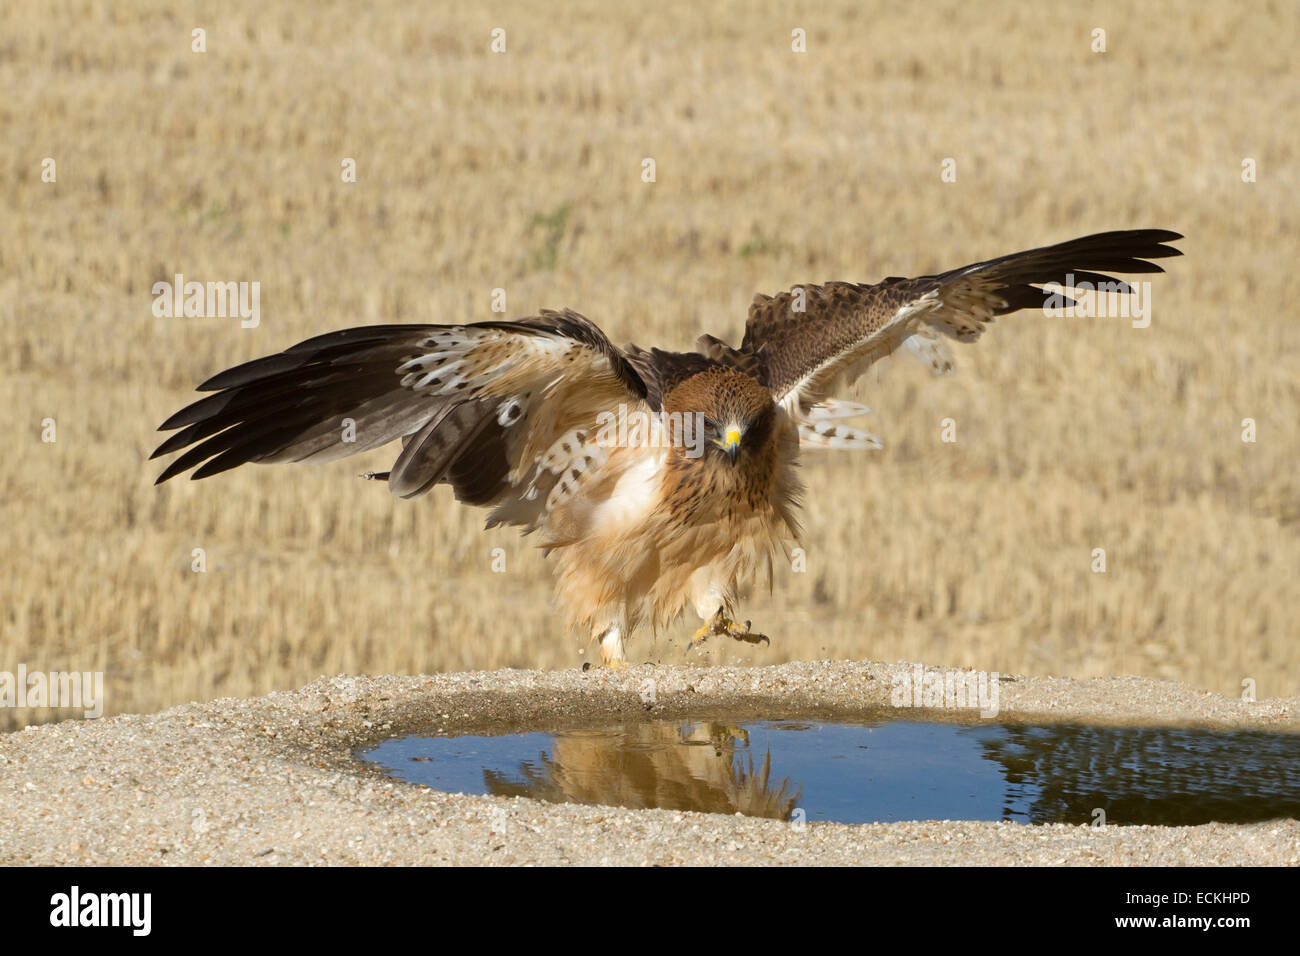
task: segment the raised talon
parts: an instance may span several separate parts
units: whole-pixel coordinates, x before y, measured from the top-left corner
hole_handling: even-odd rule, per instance
[[[725,627],[725,633],[734,639],[753,644],[764,643],[770,645],[770,639],[765,635],[752,632],[752,621],[745,620],[743,629],[733,621],[725,618],[721,619]]]
[[[723,609],[719,609],[711,620],[697,629],[688,646],[688,651],[703,643],[709,637],[715,635],[723,635],[752,644],[764,643],[770,646],[770,639],[765,635],[752,632],[752,621],[746,620],[743,627],[727,617]]]

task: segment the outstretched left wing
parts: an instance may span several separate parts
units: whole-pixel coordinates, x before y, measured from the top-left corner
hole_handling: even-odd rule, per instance
[[[984,261],[939,274],[910,278],[889,277],[875,286],[838,282],[798,287],[773,297],[758,295],[751,306],[742,345],[737,351],[707,336],[700,346],[723,360],[752,367],[759,379],[799,422],[805,439],[818,433],[815,424],[835,415],[826,403],[835,384],[852,381],[875,361],[905,345],[940,373],[952,368],[944,337],[967,342],[975,341],[995,316],[1044,305],[1050,293],[1039,287],[1051,283],[1077,288],[1075,283],[1102,284],[1124,293],[1131,287],[1108,273],[1156,273],[1164,270],[1150,260],[1182,255],[1166,243],[1183,237],[1167,230],[1132,230],[1103,233]],[[820,434],[835,446],[836,428],[822,425]],[[1064,305],[1075,304],[1068,296],[1060,297]]]

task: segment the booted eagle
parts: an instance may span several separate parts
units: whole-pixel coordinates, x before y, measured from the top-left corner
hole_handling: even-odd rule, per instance
[[[692,643],[720,634],[755,643],[766,638],[735,621],[739,589],[756,574],[771,578],[774,560],[798,539],[799,482],[794,467],[801,447],[859,449],[880,447],[874,436],[839,423],[867,412],[864,406],[832,398],[832,389],[851,382],[875,361],[904,345],[941,373],[952,368],[944,338],[974,342],[996,315],[1073,302],[1060,287],[1131,291],[1109,273],[1162,273],[1153,260],[1182,254],[1167,243],[1183,237],[1164,229],[1106,232],[916,278],[891,277],[873,286],[833,281],[754,299],[739,348],[705,334],[691,353],[616,347],[595,324],[574,311],[549,311],[521,320],[452,325],[378,325],[330,332],[220,373],[198,387],[212,393],[171,416],[159,430],[176,430],[150,457],[183,451],[159,476],[158,483],[193,468],[197,480],[248,462],[331,461],[402,439],[403,448],[385,478],[392,494],[410,499],[446,482],[461,502],[491,508],[487,527],[504,524],[539,533],[541,546],[556,555],[557,596],[571,627],[599,641],[605,663],[625,663],[624,640],[639,623],[665,627],[688,607],[703,621]]]

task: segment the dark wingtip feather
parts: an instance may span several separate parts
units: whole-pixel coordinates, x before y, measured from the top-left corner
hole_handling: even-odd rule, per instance
[[[200,426],[196,423],[174,433],[156,447],[150,455],[148,460],[152,460],[180,449],[190,444]],[[164,426],[160,426],[159,430],[165,430]]]
[[[158,427],[157,431],[169,431],[203,421],[211,417],[222,409],[235,396],[231,391],[219,394],[206,396],[184,407],[169,417]]]
[[[248,462],[249,458],[243,449],[236,448],[212,458],[196,469],[191,475],[191,480],[201,480],[232,469]]]
[[[170,464],[155,480],[154,485],[159,485],[180,474],[189,468],[192,463],[183,461],[179,459]]]
[[[205,392],[229,389],[255,382],[283,372],[290,371],[304,365],[304,360],[301,356],[279,353],[246,362],[216,374],[197,386],[197,390]]]

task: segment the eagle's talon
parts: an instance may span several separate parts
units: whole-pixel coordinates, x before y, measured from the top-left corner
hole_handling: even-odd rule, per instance
[[[752,621],[746,620],[743,627],[728,617],[723,609],[719,609],[707,623],[698,628],[688,645],[687,650],[691,650],[704,643],[709,637],[714,635],[725,636],[752,644],[763,643],[770,646],[770,640],[766,635],[752,632]]]

